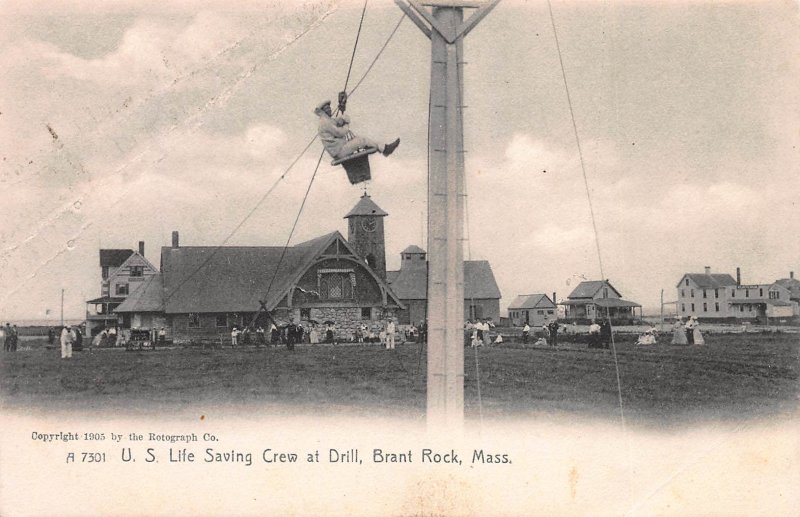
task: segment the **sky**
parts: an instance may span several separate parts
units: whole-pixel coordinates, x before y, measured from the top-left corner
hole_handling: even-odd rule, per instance
[[[645,312],[658,313],[661,289],[667,301],[676,299],[675,286],[684,272],[734,272],[739,266],[745,283],[768,283],[800,269],[800,27],[797,2],[647,2],[553,1],[553,12],[586,173],[584,180],[547,3],[505,0],[465,39],[465,128],[468,225],[467,257],[490,260],[506,306],[516,295],[541,292],[566,297],[581,279],[596,279],[605,276],[627,298],[643,304]],[[0,11],[0,319],[56,316],[64,288],[66,317],[82,317],[87,299],[100,295],[99,248],[134,248],[143,239],[147,258],[158,267],[160,249],[178,229],[183,245],[284,245],[322,150],[317,142],[264,200],[264,195],[315,135],[314,105],[343,89],[362,4],[345,1],[75,1],[67,2],[3,2]],[[402,144],[390,158],[373,157],[369,194],[386,212],[388,268],[399,268],[399,252],[410,244],[425,245],[427,106],[431,44],[407,18],[347,105],[354,132],[388,142],[399,136]],[[324,158],[291,241],[297,243],[337,229],[346,235],[345,215],[363,193]],[[357,83],[403,13],[390,2],[372,0],[368,5],[349,87]]]

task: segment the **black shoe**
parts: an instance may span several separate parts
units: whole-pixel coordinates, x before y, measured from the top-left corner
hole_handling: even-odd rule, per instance
[[[383,153],[384,156],[388,156],[393,153],[395,149],[399,146],[400,140],[399,138],[394,141],[394,142],[386,144]]]

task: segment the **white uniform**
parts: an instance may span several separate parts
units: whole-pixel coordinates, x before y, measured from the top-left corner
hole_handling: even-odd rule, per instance
[[[60,338],[61,346],[61,355],[62,359],[71,358],[72,356],[72,346],[75,339],[75,334],[70,330],[65,327],[62,331]]]
[[[389,321],[386,326],[386,349],[395,349],[395,333],[396,329],[393,321]]]

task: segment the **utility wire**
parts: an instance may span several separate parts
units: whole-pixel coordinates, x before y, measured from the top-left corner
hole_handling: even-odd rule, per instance
[[[596,222],[581,144],[568,85],[565,69],[554,17],[551,0],[547,0],[550,17],[564,85],[577,147],[586,194],[594,233],[601,280],[605,280],[599,235]],[[611,334],[611,342],[618,392],[618,400],[620,417],[623,433],[627,435],[626,423],[624,413],[620,371],[613,330]],[[609,327],[611,327],[610,311],[606,307],[606,317]],[[632,475],[632,466],[629,459],[629,475]]]

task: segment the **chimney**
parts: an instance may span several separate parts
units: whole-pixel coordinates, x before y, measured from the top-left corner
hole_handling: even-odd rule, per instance
[[[741,272],[740,267],[737,267],[736,270],[736,285],[739,286],[741,285]]]
[[[142,256],[144,256],[145,249],[145,245],[144,241],[139,241],[138,244],[138,253]]]
[[[552,299],[553,303],[557,303],[556,298],[556,292],[553,292],[552,295]]]
[[[179,233],[177,230],[172,232],[172,248],[178,248],[179,246]]]
[[[790,271],[790,279],[794,279],[794,271]]]
[[[706,275],[710,275],[711,273],[711,267],[709,266],[705,266],[705,273]]]

